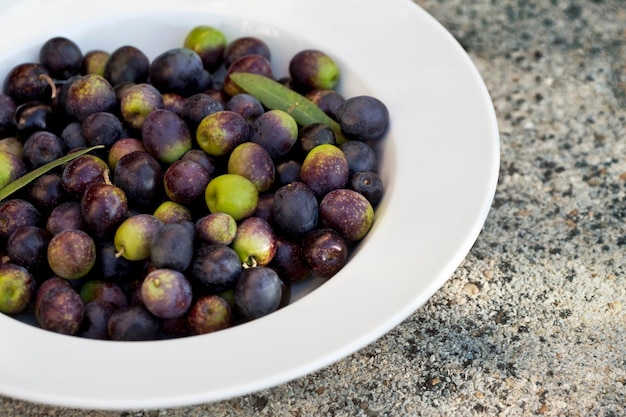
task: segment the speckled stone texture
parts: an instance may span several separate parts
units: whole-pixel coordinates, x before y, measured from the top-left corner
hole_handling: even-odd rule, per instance
[[[289,383],[257,393],[217,403],[175,409],[119,412],[74,410],[0,398],[0,415],[7,417],[28,416],[80,416],[103,417],[142,416],[530,416],[588,416],[611,417],[626,416],[626,282],[624,261],[626,240],[626,0],[416,0],[456,36],[482,74],[493,99],[501,131],[502,153],[501,175],[491,213],[472,251],[443,288],[422,308],[378,341],[329,367]]]

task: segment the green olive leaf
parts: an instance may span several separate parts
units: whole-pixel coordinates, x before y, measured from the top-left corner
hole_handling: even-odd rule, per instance
[[[40,176],[59,166],[96,149],[104,148],[104,145],[98,145],[80,150],[64,156],[35,169],[8,184],[0,190],[0,201],[1,201],[20,189],[27,185]]]
[[[290,114],[299,125],[304,126],[314,123],[322,123],[333,130],[337,143],[341,145],[347,141],[340,128],[339,124],[325,113],[321,108],[302,95],[283,85],[267,77],[257,74],[240,72],[242,73],[233,73],[229,75],[230,79],[239,87],[247,93],[258,99],[266,108],[285,111]]]

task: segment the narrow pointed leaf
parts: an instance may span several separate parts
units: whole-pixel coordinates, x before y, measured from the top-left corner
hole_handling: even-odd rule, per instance
[[[96,149],[104,148],[104,145],[97,145],[92,147],[80,150],[64,156],[35,169],[8,184],[0,190],[0,201],[1,201],[20,189],[27,185],[40,176],[59,166]]]
[[[290,114],[300,126],[305,126],[314,123],[322,123],[332,129],[338,144],[346,143],[346,139],[341,131],[338,123],[330,117],[318,106],[302,95],[283,85],[267,77],[251,73],[233,73],[229,75],[231,80],[247,93],[255,97],[267,108],[281,110]]]

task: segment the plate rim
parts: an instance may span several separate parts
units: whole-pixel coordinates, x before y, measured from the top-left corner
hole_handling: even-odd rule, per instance
[[[179,393],[170,397],[150,398],[127,398],[118,394],[118,398],[100,398],[72,397],[71,392],[61,398],[57,393],[46,392],[46,387],[39,386],[37,392],[27,390],[28,384],[22,381],[19,389],[9,381],[2,381],[2,372],[0,372],[0,393],[16,398],[56,405],[95,409],[143,409],[193,405],[198,403],[216,401],[254,392],[284,383],[323,368],[370,344],[396,326],[427,301],[445,282],[461,263],[478,237],[488,215],[496,189],[499,167],[499,136],[496,117],[487,89],[475,66],[450,33],[422,8],[410,0],[393,0],[384,5],[396,13],[409,10],[410,16],[401,19],[414,19],[434,31],[440,41],[447,42],[448,52],[457,54],[456,58],[464,63],[467,76],[473,80],[474,94],[480,94],[480,105],[486,107],[483,121],[490,136],[488,141],[490,157],[486,182],[481,185],[481,197],[477,214],[464,237],[449,257],[447,265],[439,265],[437,277],[432,277],[425,290],[395,311],[394,315],[377,322],[377,326],[361,333],[359,337],[330,350],[326,348],[324,355],[309,354],[307,363],[298,363],[297,358],[286,358],[294,364],[277,372],[266,371],[265,375],[254,380],[231,385],[226,389],[207,392],[200,390],[189,394]],[[149,350],[153,353],[163,353],[166,345],[180,350],[197,348],[188,346],[203,337],[209,344],[209,336],[216,340],[235,338],[252,327],[263,328],[265,323],[275,322],[282,325],[289,322],[290,311],[320,308],[324,306],[323,297],[339,287],[344,290],[347,285],[344,279],[329,282],[316,290],[316,297],[308,296],[296,303],[263,319],[226,330],[221,336],[217,334],[165,341],[133,343],[119,347],[128,354],[137,358],[142,356],[142,350]],[[55,349],[66,344],[92,348],[98,352],[103,351],[102,344],[121,343],[84,340],[76,341],[74,337],[49,333],[43,338]],[[14,334],[34,343],[38,341],[41,330],[29,328],[9,317],[0,316],[0,328],[5,326]],[[357,4],[366,11],[376,9],[376,0],[362,0],[342,3],[349,6]],[[216,1],[205,6],[219,10],[230,10],[227,1]],[[0,348],[15,349],[20,347],[0,340]],[[278,29],[287,31],[295,26],[277,24]],[[273,4],[284,7],[290,1],[276,0]],[[379,223],[388,224],[392,219],[383,217],[378,219]],[[327,0],[316,3],[316,7],[324,8],[322,3],[337,4]],[[362,248],[366,255],[372,255],[368,248],[370,241]],[[199,7],[199,0],[186,3],[191,7]],[[252,4],[253,0],[239,0],[237,4]],[[0,370],[9,365],[0,358]],[[407,185],[398,180],[393,186],[399,187]],[[61,0],[66,4],[72,4],[77,0]],[[386,203],[385,209],[394,208],[393,203]],[[164,347],[152,349],[156,342]],[[361,22],[350,22],[355,28]],[[163,7],[167,7],[165,2],[156,2]],[[299,1],[299,6],[306,7],[305,2]],[[28,352],[38,350],[31,346]],[[264,348],[269,349],[269,345],[264,342]],[[371,236],[375,239],[378,231]],[[184,361],[184,365],[193,365]]]

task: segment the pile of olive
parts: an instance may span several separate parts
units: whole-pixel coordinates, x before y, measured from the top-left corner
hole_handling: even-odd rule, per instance
[[[302,50],[293,56],[283,79],[275,76],[267,43],[256,37],[241,37],[228,42],[222,32],[210,26],[198,26],[189,31],[180,48],[168,50],[151,60],[137,47],[125,46],[111,52],[94,50],[85,53],[70,39],[55,36],[42,44],[38,62],[19,63],[6,75],[0,101],[0,312],[14,316],[29,314],[42,329],[83,337],[118,340],[150,340],[208,333],[264,316],[290,303],[290,285],[313,277],[331,278],[347,263],[351,249],[369,232],[384,189],[378,171],[376,145],[388,129],[389,115],[384,103],[371,96],[343,97],[337,90],[341,72],[331,57],[318,50]]]

